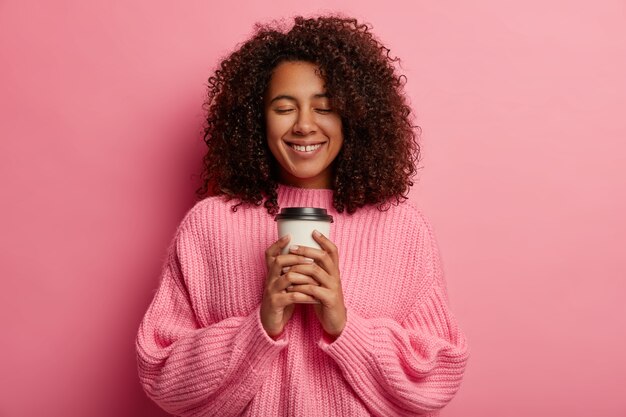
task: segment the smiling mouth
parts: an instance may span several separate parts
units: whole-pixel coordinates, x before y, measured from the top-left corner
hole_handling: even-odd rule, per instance
[[[327,142],[323,142],[304,146],[305,145],[298,145],[293,143],[285,142],[290,147],[298,152],[311,153],[315,151],[325,144]]]

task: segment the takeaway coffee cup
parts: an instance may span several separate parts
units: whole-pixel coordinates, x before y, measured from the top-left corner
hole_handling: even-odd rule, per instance
[[[287,207],[281,209],[281,212],[274,217],[277,224],[279,238],[290,233],[291,237],[288,246],[283,249],[282,254],[288,253],[290,246],[296,245],[320,248],[316,241],[312,238],[312,232],[316,229],[321,233],[328,237],[330,232],[330,225],[333,221],[332,215],[327,214],[327,209],[310,207]]]

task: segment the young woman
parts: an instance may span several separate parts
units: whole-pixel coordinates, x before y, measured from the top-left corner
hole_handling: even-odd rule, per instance
[[[459,389],[469,353],[467,342],[450,309],[437,243],[427,219],[406,198],[419,156],[419,148],[402,91],[402,76],[397,76],[389,50],[379,43],[366,25],[341,17],[297,18],[292,28],[257,27],[255,35],[224,60],[209,81],[204,182],[199,194],[203,198],[185,215],[171,243],[158,290],[141,323],[136,340],[139,375],[146,394],[166,411],[183,416],[392,416],[437,415]],[[291,246],[288,254],[281,254],[290,237],[278,239],[274,216],[282,206],[323,207],[335,218],[329,236],[313,233],[321,248]]]

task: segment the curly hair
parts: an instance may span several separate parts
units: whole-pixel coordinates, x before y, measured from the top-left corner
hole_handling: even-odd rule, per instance
[[[409,116],[411,111],[402,92],[406,76],[396,74],[394,64],[400,59],[390,56],[390,51],[373,36],[368,25],[359,23],[356,19],[334,16],[307,18],[298,16],[290,30],[283,30],[280,24],[268,25],[256,24],[254,35],[223,61],[208,81],[208,95],[203,107],[207,113],[204,137],[208,150],[203,160],[202,185],[195,193],[201,198],[210,195],[223,195],[240,201],[232,209],[244,203],[263,205],[271,215],[279,211],[277,196],[279,166],[270,151],[266,140],[263,99],[274,69],[279,63],[287,61],[303,61],[315,64],[324,80],[331,104],[341,117],[344,140],[342,148],[333,163],[333,206],[339,212],[353,213],[364,205],[377,205],[379,210],[387,210],[390,203],[397,204],[406,200],[420,157],[420,147],[417,140],[420,128],[412,125]]]

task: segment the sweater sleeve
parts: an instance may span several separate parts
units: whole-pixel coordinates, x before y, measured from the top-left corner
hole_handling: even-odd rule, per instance
[[[256,307],[249,315],[242,317],[233,317],[205,326],[200,326],[190,301],[189,292],[179,259],[180,237],[179,232],[169,250],[158,289],[141,322],[136,339],[136,349],[139,378],[145,393],[163,409],[178,416],[205,416],[212,415],[227,416],[240,415],[262,384],[272,363],[287,343],[287,338],[274,340],[267,335],[260,321],[260,306]]]
[[[346,325],[338,338],[332,342],[323,338],[318,345],[336,362],[345,378],[374,416],[413,416],[426,415],[444,407],[458,391],[469,356],[469,348],[466,339],[450,309],[437,246],[429,228],[427,235],[429,241],[425,247],[426,277],[421,277],[429,283],[423,295],[413,306],[403,320],[399,321],[389,318],[364,318],[348,308]]]

